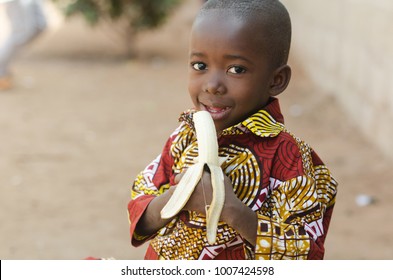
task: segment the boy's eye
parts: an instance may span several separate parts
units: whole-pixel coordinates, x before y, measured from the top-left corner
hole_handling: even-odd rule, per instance
[[[246,72],[246,69],[242,67],[238,66],[234,66],[228,69],[229,74],[230,73],[235,74],[241,74]]]
[[[205,63],[199,62],[195,62],[197,63],[192,63],[192,67],[196,70],[199,71],[206,70],[207,67]]]

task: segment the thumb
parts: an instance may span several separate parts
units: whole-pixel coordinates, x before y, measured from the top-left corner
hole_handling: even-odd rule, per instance
[[[175,176],[174,181],[176,185],[180,182],[181,178],[184,176],[184,172],[182,173],[180,173]]]

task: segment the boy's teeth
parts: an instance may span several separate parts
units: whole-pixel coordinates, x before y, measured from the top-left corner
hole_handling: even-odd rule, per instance
[[[207,111],[214,112],[221,112],[226,110],[226,108],[211,107],[206,108],[209,110]]]

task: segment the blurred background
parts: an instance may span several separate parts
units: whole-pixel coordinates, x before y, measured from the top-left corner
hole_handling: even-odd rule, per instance
[[[136,175],[160,152],[167,138],[176,127],[179,113],[191,106],[187,91],[187,50],[190,27],[202,1],[195,0],[171,1],[133,1],[161,7],[155,10],[141,4],[129,9],[119,4],[127,1],[48,0],[43,2],[48,24],[46,30],[32,42],[19,51],[12,64],[12,86],[0,93],[0,259],[82,259],[89,256],[123,259],[143,259],[145,247],[135,248],[130,246],[126,208],[130,195],[129,189]],[[326,243],[326,259],[393,259],[393,196],[392,183],[393,151],[391,144],[393,129],[393,39],[390,34],[393,29],[393,2],[386,0],[307,0],[283,1],[291,14],[293,25],[293,42],[290,60],[293,74],[290,86],[280,97],[288,129],[312,146],[329,167],[339,183],[339,192]],[[10,31],[4,6],[0,2],[0,44],[5,41]],[[114,5],[98,6],[93,3],[110,3]]]

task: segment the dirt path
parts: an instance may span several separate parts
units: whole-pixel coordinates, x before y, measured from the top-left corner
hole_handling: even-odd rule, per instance
[[[129,246],[128,226],[126,207],[129,197],[129,187],[136,174],[159,153],[165,140],[176,126],[178,114],[191,105],[186,92],[187,64],[186,60],[188,31],[198,5],[190,1],[178,11],[167,25],[159,31],[143,34],[137,44],[139,55],[135,60],[123,59],[121,47],[108,36],[108,31],[91,30],[78,20],[64,23],[57,21],[56,28],[48,32],[21,54],[14,67],[16,86],[12,91],[0,93],[0,208],[0,259],[80,259],[90,255],[123,259],[141,259],[145,248],[136,249]],[[332,97],[320,91],[305,78],[293,59],[295,71],[290,87],[282,97],[283,110],[290,130],[311,144],[329,166],[340,184],[339,195],[326,246],[326,259],[393,259],[393,210],[390,174],[393,164],[386,161],[378,151],[360,137],[353,125],[346,120],[344,114]],[[372,196],[375,202],[365,207],[357,206],[355,199],[360,193]]]

